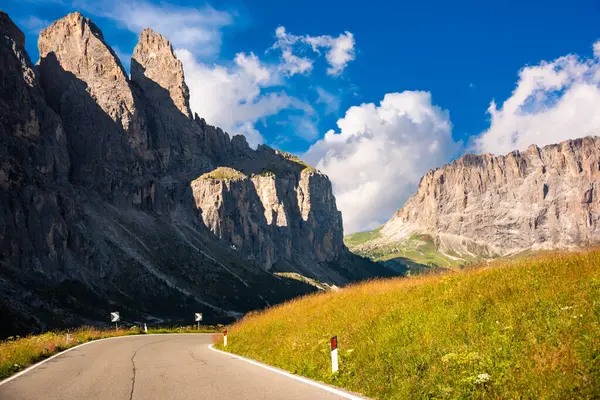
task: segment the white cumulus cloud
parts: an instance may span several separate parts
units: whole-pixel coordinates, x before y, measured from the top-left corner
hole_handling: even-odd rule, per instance
[[[335,38],[327,35],[315,37],[306,36],[304,40],[311,45],[314,51],[318,52],[320,48],[327,48],[326,58],[330,66],[327,71],[329,75],[337,76],[337,75],[341,74],[349,62],[355,59],[355,42],[353,34],[350,32],[346,32]]]
[[[520,72],[516,88],[510,97],[499,106],[493,100],[488,109],[491,120],[490,127],[475,139],[472,146],[475,151],[503,154],[516,149],[521,150],[534,143],[540,146],[589,135],[600,135],[600,45],[599,41],[593,45],[594,56],[586,60],[574,55],[567,55],[552,61],[543,61],[537,65],[524,67]]]
[[[269,63],[262,62],[255,54],[238,53],[234,60],[233,65],[229,67],[201,62],[189,49],[181,48],[175,51],[183,63],[187,83],[190,89],[190,105],[192,110],[212,124],[217,125],[232,134],[245,134],[250,144],[254,146],[263,142],[263,137],[255,124],[284,110],[298,111],[282,120],[279,125],[292,127],[295,135],[313,142],[318,136],[317,125],[319,118],[312,106],[305,101],[289,95],[282,89],[293,75],[307,75],[312,71],[314,60],[304,55],[294,54],[294,50],[303,51],[327,49],[326,57],[336,75],[340,73],[349,61],[354,58],[354,40],[351,33],[347,32],[337,38],[329,36],[298,36],[287,33],[284,27],[279,26],[275,31],[276,41],[266,52],[275,49],[281,50],[279,62]],[[339,108],[339,99],[319,88],[317,102],[326,103],[326,112],[332,112],[332,107]]]
[[[421,176],[430,169],[446,162],[461,149],[461,144],[452,139],[452,127],[448,112],[432,104],[430,92],[414,91],[387,94],[378,106],[372,103],[351,107],[337,123],[339,131],[330,130],[303,155],[304,159],[327,174],[333,182],[338,208],[342,211],[345,234],[375,228],[387,220],[417,188]]]
[[[197,61],[191,52],[185,49],[179,49],[175,52],[183,64],[187,83],[190,89],[190,105],[192,110],[212,124],[220,127],[231,134],[244,134],[250,145],[255,146],[263,142],[263,137],[255,126],[257,122],[269,116],[277,114],[284,109],[296,109],[308,114],[313,114],[312,107],[305,102],[288,95],[282,91],[271,91],[265,94],[263,89],[277,87],[280,83],[281,78],[278,73],[277,66],[263,64],[255,54],[237,53],[232,66],[226,67],[214,64],[207,64]]]
[[[305,35],[295,35],[287,32],[285,27],[281,26],[276,29],[276,42],[271,48],[282,50],[282,59],[285,61],[283,65],[289,65],[289,70],[290,74],[297,73],[304,73],[311,70],[313,61],[307,57],[298,57],[293,54],[293,49],[305,50],[304,47],[309,46],[316,53],[320,55],[322,50],[326,51],[325,57],[330,67],[327,69],[327,73],[332,76],[337,76],[341,74],[351,60],[355,60],[355,42],[353,34],[347,31],[336,37],[328,35],[315,36]],[[302,64],[302,68],[297,67]]]
[[[282,72],[288,75],[292,76],[296,74],[303,74],[308,73],[312,70],[313,66],[313,61],[305,57],[299,57],[293,54],[291,49],[284,49],[282,52],[282,61],[280,68]]]

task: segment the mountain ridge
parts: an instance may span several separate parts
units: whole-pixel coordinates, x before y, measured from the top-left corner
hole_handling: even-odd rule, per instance
[[[292,158],[266,146],[251,150],[243,136],[230,136],[189,111],[189,96],[181,63],[175,56],[168,40],[152,30],[143,30],[132,58],[131,78],[126,75],[122,65],[96,25],[78,12],[67,15],[39,33],[40,62],[34,68],[24,48],[24,35],[5,13],[0,12],[0,149],[3,161],[0,165],[0,314],[4,320],[0,335],[108,321],[108,312],[117,309],[128,321],[182,321],[203,310],[206,323],[225,322],[256,309],[316,290],[313,286],[274,274],[278,272],[298,273],[324,283],[338,285],[374,275],[390,275],[390,271],[350,253],[342,243],[341,220],[328,178]],[[234,168],[248,175],[273,170],[273,174],[259,179],[247,188],[259,193],[266,187],[277,189],[265,204],[260,196],[244,199],[231,192],[230,199],[239,206],[222,209],[201,199],[202,188],[192,189],[193,180],[220,167]],[[206,225],[202,216],[221,212],[229,213],[233,222],[218,231]],[[291,224],[282,228],[266,221],[275,208],[287,216]],[[322,185],[330,191],[320,197],[314,185]],[[247,245],[235,247],[233,238],[241,236]],[[297,196],[285,194],[303,192],[304,203]],[[329,253],[313,250],[328,247]],[[341,221],[330,225],[332,217]]]
[[[417,191],[377,232],[376,236],[352,245],[352,249],[361,255],[399,243],[405,243],[414,235],[429,235],[438,252],[447,259],[459,258],[466,262],[474,260],[514,255],[525,251],[584,247],[600,241],[600,205],[597,190],[600,179],[600,137],[585,137],[542,147],[530,146],[524,151],[514,151],[504,156],[466,154],[440,168],[433,168],[422,177]]]

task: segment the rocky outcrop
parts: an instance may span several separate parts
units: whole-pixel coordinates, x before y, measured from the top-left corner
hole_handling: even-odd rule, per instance
[[[38,43],[40,54],[40,81],[49,105],[61,118],[65,127],[72,167],[71,179],[74,183],[109,194],[120,190],[120,182],[131,179],[134,174],[140,174],[143,167],[143,160],[150,158],[148,139],[144,130],[145,121],[138,108],[139,99],[134,95],[128,78],[120,62],[112,50],[104,41],[101,31],[88,19],[77,13],[72,13],[41,31]]]
[[[380,238],[370,244],[383,244],[401,240],[414,232],[429,234],[436,238],[439,248],[460,254],[471,253],[487,257],[507,255],[531,249],[566,248],[584,246],[600,241],[600,200],[598,193],[600,182],[600,137],[586,137],[540,148],[531,145],[525,152],[516,151],[504,156],[468,154],[441,168],[431,170],[422,178],[418,190],[380,231]]]
[[[144,29],[140,35],[140,39],[133,52],[131,70],[132,80],[140,85],[146,94],[158,107],[174,105],[187,119],[192,117],[189,104],[189,90],[185,82],[182,63],[176,57],[169,41],[161,35],[150,29]]]
[[[276,164],[269,164],[273,170],[264,165],[249,176],[232,168],[220,168],[203,175],[191,184],[196,205],[201,212],[204,223],[213,233],[249,258],[253,262],[268,270],[280,260],[301,260],[301,264],[306,265],[335,261],[345,250],[342,237],[341,215],[335,206],[335,200],[329,180],[318,171],[299,163],[296,172],[281,173],[286,165],[280,165],[278,173]],[[276,157],[278,153],[263,146],[260,152],[269,152]],[[310,268],[301,268],[305,274],[316,275]],[[280,163],[294,162],[281,158]]]
[[[293,157],[264,146],[252,151],[243,136],[230,136],[189,111],[189,96],[182,69],[167,39],[150,30],[143,30],[133,56],[130,79],[97,26],[77,12],[69,15],[42,31],[39,38],[40,62],[36,72],[24,50],[24,34],[0,11],[0,312],[3,322],[0,335],[107,320],[108,312],[118,308],[128,322],[188,322],[193,312],[203,311],[207,322],[226,322],[251,310],[316,290],[313,286],[272,273],[290,272],[336,285],[389,272],[349,253],[341,241],[342,226],[328,178]]]
[[[219,168],[193,181],[191,185],[196,205],[201,212],[203,222],[215,235],[246,256],[250,262],[255,262],[268,270],[274,262],[275,254],[275,244],[272,231],[266,222],[263,207],[252,180],[242,173],[232,168]]]

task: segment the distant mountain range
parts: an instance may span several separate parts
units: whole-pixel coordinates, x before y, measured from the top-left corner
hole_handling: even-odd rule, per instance
[[[586,137],[540,148],[533,145],[523,152],[515,151],[505,156],[467,154],[441,168],[432,169],[421,179],[418,190],[388,222],[376,230],[347,236],[345,240],[352,250],[401,270],[419,270],[429,267],[453,268],[458,265],[489,258],[515,255],[530,251],[561,248],[565,249],[583,247],[600,242],[600,137]]]

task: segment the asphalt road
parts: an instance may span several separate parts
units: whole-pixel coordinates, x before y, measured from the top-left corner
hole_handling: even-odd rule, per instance
[[[0,400],[43,399],[47,400],[148,399],[214,399],[218,400],[241,399],[339,399],[343,397],[222,353],[207,348],[211,341],[211,334],[185,334],[181,335],[141,335],[95,342],[67,352],[0,386]]]

